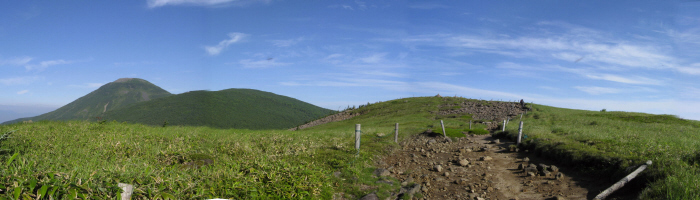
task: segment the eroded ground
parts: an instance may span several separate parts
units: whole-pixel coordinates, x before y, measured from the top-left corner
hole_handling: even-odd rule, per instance
[[[515,143],[511,141],[497,141],[489,135],[472,135],[447,143],[443,137],[432,137],[427,134],[421,134],[401,143],[402,148],[378,162],[378,167],[388,169],[393,177],[408,185],[413,182],[421,185],[420,192],[423,199],[516,199],[520,200],[531,199],[591,199],[608,186],[595,181],[596,177],[588,177],[559,166],[553,162],[537,158],[534,154],[525,152],[517,152],[509,147]],[[625,197],[613,197],[607,199],[625,199]],[[535,168],[526,168],[533,164]]]

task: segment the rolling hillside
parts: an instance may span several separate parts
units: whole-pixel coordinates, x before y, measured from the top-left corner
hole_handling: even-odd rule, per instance
[[[441,134],[426,134],[428,129],[439,131],[442,119],[448,135],[455,141],[480,146],[485,144],[463,134],[473,121],[473,130],[487,128],[490,123],[502,123],[501,117],[480,119],[478,111],[488,111],[504,103],[449,97],[416,97],[376,103],[345,111],[356,116],[345,120],[322,124],[297,131],[279,130],[245,130],[187,126],[158,127],[111,122],[99,123],[84,121],[20,123],[0,126],[0,133],[11,133],[10,138],[0,143],[0,159],[6,167],[0,169],[0,187],[0,198],[35,198],[38,193],[55,198],[116,199],[121,192],[117,183],[132,184],[135,188],[132,199],[194,199],[217,198],[248,199],[356,199],[368,194],[376,194],[381,199],[395,196],[404,183],[424,185],[418,193],[439,193],[448,185],[461,188],[461,192],[449,194],[466,196],[471,194],[500,193],[499,189],[489,191],[490,183],[474,184],[490,177],[480,172],[465,182],[457,173],[488,167],[493,171],[498,160],[488,161],[471,160],[473,167],[459,167],[454,162],[461,156],[475,156],[488,152],[502,154],[498,148],[480,149],[473,151],[447,151]],[[633,169],[650,159],[654,163],[624,188],[623,196],[614,196],[609,199],[626,199],[625,193],[643,199],[700,199],[700,135],[700,122],[667,115],[654,115],[641,113],[576,110],[534,104],[523,117],[523,142],[514,158],[548,159],[574,179],[593,179],[598,186],[608,186],[627,175]],[[525,177],[521,170],[516,170],[517,163],[505,163],[508,168],[505,173],[536,180],[528,183],[544,187],[554,187],[562,182],[546,177]],[[390,176],[372,175],[385,157],[406,158],[410,159],[390,170]],[[226,90],[215,92],[197,91],[183,94],[192,98],[215,99],[221,93],[250,92],[257,94],[272,94],[251,90]],[[491,135],[504,141],[519,135],[516,117],[504,130],[499,126]],[[449,176],[431,169],[441,161],[457,169]],[[361,149],[355,150],[354,124],[362,124]],[[594,187],[584,194],[590,199],[601,191]],[[398,143],[393,138],[395,123],[400,123]],[[421,160],[447,155],[447,160],[426,162]],[[552,193],[539,195],[544,199],[555,199]],[[414,156],[406,156],[404,151],[417,151]],[[399,172],[403,165],[414,169]],[[421,137],[439,142],[417,140]],[[154,103],[155,100],[132,106]],[[165,101],[176,96],[156,100]],[[411,144],[421,147],[407,148]],[[475,191],[464,190],[465,186]]]
[[[106,112],[102,117],[106,120],[114,120],[122,122],[139,123],[154,125],[162,125],[166,122],[171,125],[206,126],[221,128],[256,129],[279,129],[290,128],[332,113],[334,111],[323,108],[288,97],[251,89],[229,89],[218,91],[193,91],[137,104],[120,109]]]
[[[172,95],[171,93],[145,80],[136,78],[121,78],[113,82],[104,85],[92,92],[54,111],[34,117],[22,118],[3,123],[7,124],[30,120],[34,121],[47,120],[81,120],[94,118],[100,116],[105,112],[121,108],[134,103],[155,99]]]

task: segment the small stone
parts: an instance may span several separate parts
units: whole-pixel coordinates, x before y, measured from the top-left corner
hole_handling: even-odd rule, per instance
[[[493,143],[498,144],[501,142],[499,141],[501,140],[497,139],[496,140],[495,139]]]
[[[558,172],[559,171],[558,167],[557,167],[553,165],[552,165],[548,168],[553,172]]]
[[[441,165],[435,165],[434,167],[435,171],[440,172],[442,172],[443,169]]]
[[[489,156],[484,156],[486,157],[481,157],[480,160],[483,161],[488,161],[493,159],[493,158]]]
[[[463,159],[459,161],[460,166],[467,166],[469,163],[469,161],[465,159]]]
[[[520,170],[524,169],[524,165],[522,163],[518,165],[518,170]]]
[[[468,152],[472,152],[474,150],[470,149],[467,149],[464,151]]]
[[[531,160],[527,157],[526,157],[524,158],[523,159],[524,162],[528,162]]]
[[[445,172],[444,175],[445,176],[447,177],[451,174],[449,172]]]
[[[541,175],[547,177],[549,177],[551,174],[552,173],[546,170],[543,171],[541,171]]]
[[[436,143],[436,140],[435,139],[432,139],[428,140],[427,144],[429,145],[432,144]]]
[[[339,178],[342,173],[339,171],[337,171],[332,174],[337,178]]]
[[[563,178],[563,174],[560,172],[559,172],[555,175],[555,179],[557,180],[561,180],[559,179]]]
[[[539,164],[538,167],[538,169],[540,172],[545,171],[548,169],[548,166],[544,164]]]
[[[455,181],[456,184],[462,185],[466,185],[468,182],[468,180],[463,178],[460,179]]]
[[[377,177],[388,176],[390,175],[390,171],[382,168],[379,168],[374,171],[374,175],[379,176]]]
[[[487,200],[485,198],[479,197],[474,198],[477,200]]]
[[[533,172],[527,172],[527,176],[534,177],[536,174]]]
[[[561,196],[556,196],[555,199],[558,200],[565,200],[567,199]]]
[[[421,189],[421,185],[419,184],[415,184],[414,186],[410,188],[407,192],[409,196],[412,196],[413,195]]]
[[[371,194],[366,195],[359,199],[362,200],[379,200],[377,195],[375,193],[371,193]]]

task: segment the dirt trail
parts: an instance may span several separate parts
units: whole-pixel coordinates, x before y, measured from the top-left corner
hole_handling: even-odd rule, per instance
[[[510,151],[509,146],[515,143],[511,141],[501,141],[497,143],[490,135],[478,135],[468,136],[452,142],[445,142],[444,137],[432,137],[427,134],[421,134],[401,143],[402,149],[396,151],[390,156],[386,157],[379,161],[377,167],[388,169],[393,177],[407,184],[414,182],[422,185],[420,192],[424,199],[516,199],[520,200],[533,199],[591,199],[607,186],[595,181],[595,177],[588,177],[565,168],[557,166],[558,163],[540,159],[532,153]],[[528,168],[530,175],[518,167],[522,164],[524,168],[531,164],[538,165],[542,164],[548,165],[546,170],[540,167]],[[627,199],[627,197],[613,197],[607,199]]]

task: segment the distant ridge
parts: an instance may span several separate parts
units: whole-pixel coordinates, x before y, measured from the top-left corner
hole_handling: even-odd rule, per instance
[[[267,92],[251,89],[227,89],[219,91],[193,91],[136,104],[120,109],[106,112],[103,116],[105,120],[112,120],[146,124],[159,126],[164,124],[173,125],[204,126],[219,128],[260,129],[285,129],[297,126],[333,113],[334,111],[316,106],[296,99]]]
[[[113,82],[105,84],[96,90],[56,110],[34,117],[22,118],[2,123],[7,124],[30,120],[34,121],[47,120],[81,120],[94,118],[100,116],[105,112],[117,109],[136,103],[173,95],[171,93],[145,80],[137,78],[120,78]]]

